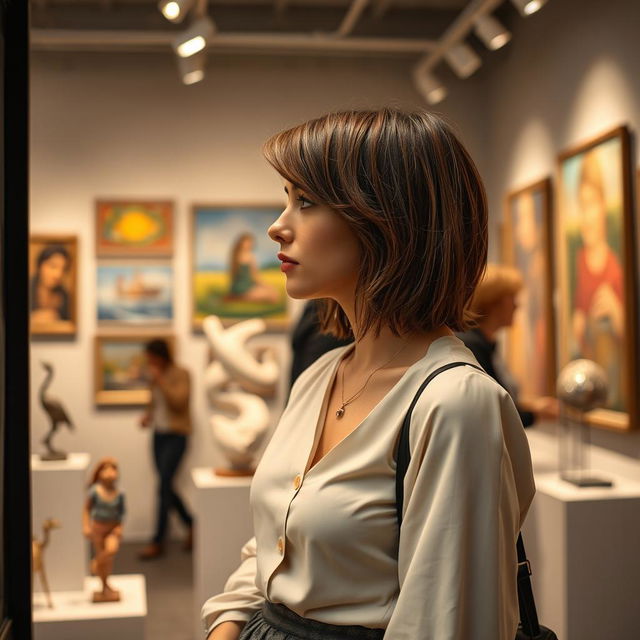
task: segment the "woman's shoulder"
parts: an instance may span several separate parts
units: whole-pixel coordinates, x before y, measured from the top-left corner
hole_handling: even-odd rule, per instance
[[[458,344],[452,343],[451,348],[425,364],[422,374],[424,379],[443,366],[456,362],[464,365],[446,369],[433,378],[416,403],[412,420],[412,431],[415,425],[417,431],[438,429],[443,430],[448,437],[460,433],[468,433],[501,436],[505,428],[523,429],[519,416],[511,398],[504,388],[479,367],[471,351],[458,340],[453,338]]]

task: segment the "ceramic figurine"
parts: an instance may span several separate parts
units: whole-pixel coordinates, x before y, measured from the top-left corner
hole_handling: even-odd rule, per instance
[[[66,425],[71,431],[75,428],[61,402],[47,394],[47,390],[51,384],[54,374],[53,368],[51,364],[43,362],[42,365],[47,374],[40,388],[39,397],[41,405],[43,409],[49,418],[51,425],[47,434],[42,441],[48,452],[41,456],[42,460],[50,461],[55,460],[66,460],[67,454],[54,448],[51,441],[58,430],[60,425]]]
[[[42,527],[43,535],[42,540],[37,540],[34,536],[32,539],[32,574],[38,575],[44,592],[48,607],[53,609],[53,605],[48,582],[46,575],[44,559],[44,551],[49,543],[50,535],[50,531],[62,527],[58,520],[51,518],[47,518],[43,523]]]
[[[83,533],[91,541],[94,553],[94,557],[91,564],[91,572],[102,580],[102,590],[93,593],[93,602],[112,602],[120,600],[120,593],[109,586],[108,579],[112,571],[114,559],[119,549],[122,532],[122,522],[125,511],[125,496],[117,487],[119,477],[118,464],[114,458],[106,457],[99,462],[94,471],[83,513]]]

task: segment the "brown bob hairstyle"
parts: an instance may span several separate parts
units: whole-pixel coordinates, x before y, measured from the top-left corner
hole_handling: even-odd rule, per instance
[[[433,330],[444,324],[454,330],[464,330],[473,316],[469,310],[469,302],[485,267],[487,256],[487,208],[484,187],[471,157],[447,124],[437,116],[422,111],[408,112],[390,108],[332,113],[274,135],[265,143],[263,151],[267,160],[281,176],[302,190],[315,202],[328,206],[343,216],[353,230],[361,245],[361,268],[356,289],[356,313],[360,336],[387,326],[397,335]],[[320,314],[323,329],[343,338],[353,334],[346,315],[335,301],[326,300]]]

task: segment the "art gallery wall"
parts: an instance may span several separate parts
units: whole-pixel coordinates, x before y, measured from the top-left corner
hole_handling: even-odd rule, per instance
[[[637,141],[632,146],[634,192],[636,170],[640,164],[640,148],[637,143],[640,132],[640,75],[638,71],[638,26],[640,22],[640,3],[627,0],[562,0],[550,0],[540,12],[525,20],[514,20],[509,24],[514,36],[502,55],[486,58],[482,73],[488,97],[488,125],[490,145],[484,172],[494,222],[500,219],[504,193],[555,173],[557,153],[622,124],[628,124]],[[596,455],[594,465],[640,479],[640,432],[625,435],[593,428],[592,441],[613,455]],[[498,236],[494,227],[492,253],[497,256]],[[638,230],[638,200],[634,204],[634,218]]]
[[[65,402],[79,427],[76,435],[62,433],[59,444],[69,450],[90,452],[94,460],[105,454],[117,455],[122,464],[122,484],[128,493],[129,511],[125,536],[131,540],[148,536],[153,528],[153,475],[147,434],[137,428],[138,409],[96,409],[93,399],[93,339],[96,334],[93,205],[95,197],[171,198],[176,202],[176,248],[173,262],[176,286],[174,332],[177,336],[178,357],[194,374],[193,409],[196,431],[178,483],[190,498],[191,488],[187,468],[220,463],[206,425],[208,411],[201,382],[208,351],[203,337],[190,331],[189,258],[189,208],[192,203],[270,203],[282,198],[281,183],[260,156],[260,144],[272,132],[332,109],[384,105],[425,106],[411,85],[409,62],[373,59],[242,56],[211,57],[206,82],[188,88],[180,85],[171,54],[36,53],[32,59],[31,222],[33,232],[76,233],[80,241],[80,324],[75,340],[36,341],[32,350],[32,448],[37,452],[46,421],[36,399],[42,375],[40,360],[52,360],[58,372],[51,391]],[[511,10],[502,12],[514,38],[506,48],[494,53],[480,51],[484,65],[472,78],[461,82],[442,64],[436,70],[449,88],[449,98],[436,109],[456,125],[477,162],[487,185],[491,214],[491,255],[495,259],[504,192],[554,173],[557,152],[623,122],[640,132],[640,77],[637,73],[637,26],[640,21],[640,4],[626,0],[550,0],[541,12],[525,20]],[[594,429],[593,440],[612,455],[598,461],[640,480],[640,433],[623,435]],[[282,404],[289,355],[287,334],[270,334],[265,340],[277,347],[283,361],[283,389],[274,404],[274,419]]]
[[[262,56],[211,58],[206,81],[188,88],[180,84],[171,54],[34,53],[32,62],[31,159],[31,231],[79,235],[79,332],[74,340],[37,340],[32,347],[32,450],[38,452],[47,421],[36,398],[43,375],[40,361],[51,361],[57,370],[51,393],[63,400],[78,427],[75,435],[63,431],[57,444],[66,450],[90,452],[93,461],[104,455],[115,455],[121,462],[122,486],[127,493],[129,509],[124,535],[130,540],[148,537],[153,529],[154,481],[148,434],[137,427],[138,409],[95,408],[93,393],[93,340],[98,330],[95,318],[94,200],[98,197],[174,199],[176,207],[175,255],[173,261],[176,287],[174,332],[177,338],[178,359],[193,372],[193,411],[196,429],[178,483],[189,499],[192,495],[188,468],[220,464],[207,427],[208,410],[202,384],[208,350],[203,336],[190,332],[189,208],[192,203],[279,203],[283,197],[281,181],[260,157],[261,142],[276,130],[334,109],[390,104],[409,107],[423,105],[410,83],[408,62],[348,59],[273,58]],[[452,101],[444,112],[456,123],[482,169],[484,144],[482,102],[476,79],[452,88]],[[283,389],[273,408],[274,420],[282,405],[288,371],[288,337],[281,332],[261,339],[277,347],[283,362]]]

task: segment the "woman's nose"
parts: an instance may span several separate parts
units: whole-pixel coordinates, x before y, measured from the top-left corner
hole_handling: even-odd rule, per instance
[[[283,219],[284,212],[268,229],[268,235],[275,243],[286,244],[291,243],[293,235],[291,230],[285,223]]]

